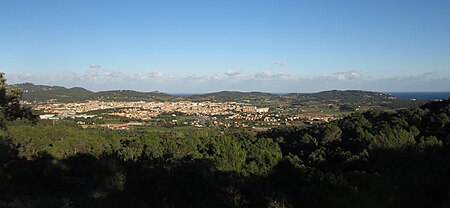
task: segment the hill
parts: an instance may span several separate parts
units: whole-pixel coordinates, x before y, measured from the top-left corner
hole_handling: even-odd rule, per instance
[[[197,100],[201,100],[224,101],[233,101],[254,100],[264,100],[275,99],[279,98],[279,96],[274,94],[263,92],[249,92],[229,91],[219,91],[221,92],[216,92],[203,94],[199,95],[194,95],[190,96],[192,99]]]
[[[27,101],[43,102],[53,100],[60,102],[70,102],[90,100],[105,100],[128,101],[137,101],[141,100],[148,101],[165,101],[170,100],[176,97],[165,93],[157,92],[141,92],[130,90],[115,90],[95,92],[90,91],[81,87],[67,88],[59,86],[35,85],[31,83],[24,83],[13,85],[23,91],[23,99]]]
[[[316,93],[292,93],[284,95],[283,97],[288,99],[301,100],[331,101],[350,102],[378,101],[384,101],[391,100],[397,98],[388,94],[376,92],[357,90],[347,90],[343,91],[337,90],[333,90],[329,91],[324,91]]]
[[[111,91],[101,91],[94,94],[90,99],[97,100],[105,100],[126,101],[168,101],[173,99],[177,97],[165,93],[154,91],[156,92],[141,92],[130,90],[113,90]]]
[[[73,101],[89,99],[89,97],[93,96],[95,93],[80,87],[68,88],[58,86],[36,85],[29,83],[25,83],[21,84],[12,85],[22,90],[23,94],[22,99],[29,101],[45,101],[54,99],[60,101]]]

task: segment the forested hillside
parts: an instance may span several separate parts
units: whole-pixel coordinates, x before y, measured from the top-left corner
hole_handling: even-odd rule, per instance
[[[114,90],[95,92],[90,91],[80,87],[67,88],[59,86],[35,85],[31,83],[25,83],[13,85],[23,91],[23,99],[29,102],[44,102],[51,101],[66,102],[70,102],[92,100],[105,100],[128,101],[138,101],[142,100],[157,101],[164,101],[174,99],[176,99],[176,97],[163,93],[159,92],[141,92],[130,90]]]
[[[128,101],[137,101],[141,100],[152,101],[189,100],[198,101],[218,101],[222,102],[231,101],[237,102],[248,101],[266,101],[270,100],[277,101],[281,100],[293,102],[322,101],[339,101],[349,103],[380,102],[385,101],[392,102],[396,98],[388,94],[375,92],[356,90],[348,90],[344,91],[336,90],[326,91],[315,93],[293,93],[281,95],[263,92],[250,92],[226,91],[186,96],[177,96],[155,91],[156,92],[141,92],[130,90],[114,90],[93,92],[80,87],[68,88],[57,86],[35,85],[31,83],[24,83],[13,85],[23,91],[23,99],[29,101],[36,101],[41,102],[51,100],[55,100],[59,102],[67,102],[91,100],[105,100]]]
[[[74,126],[29,121],[34,118],[26,113],[10,114],[9,105],[16,102],[18,93],[14,97],[3,85],[1,93],[3,113],[0,148],[0,207],[450,207],[450,100],[429,103],[425,105],[391,112],[373,110],[354,114],[336,121],[303,127],[287,127],[256,133],[251,130],[233,129],[220,130],[211,128],[183,131],[172,131],[156,132],[134,130],[126,131],[116,131],[101,129],[84,130]],[[16,107],[16,112],[27,112],[25,108]]]

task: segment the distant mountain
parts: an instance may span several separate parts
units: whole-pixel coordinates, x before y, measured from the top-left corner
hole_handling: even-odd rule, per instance
[[[80,87],[68,88],[57,86],[35,85],[31,83],[15,84],[15,86],[23,90],[23,99],[29,101],[44,102],[50,100],[54,100],[60,102],[69,102],[89,100],[104,100],[127,101],[175,101],[179,100],[206,101],[215,101],[224,102],[229,101],[257,103],[275,101],[285,101],[294,103],[303,102],[315,101],[319,102],[324,101],[342,103],[380,102],[391,101],[397,98],[388,94],[375,92],[356,90],[348,90],[344,91],[334,90],[315,93],[292,93],[284,95],[280,95],[263,92],[250,92],[224,91],[188,96],[176,96],[156,91],[154,92],[141,92],[130,90],[116,90],[93,92]]]
[[[23,99],[27,101],[31,101],[42,102],[50,100],[55,100],[61,102],[69,102],[89,100],[104,100],[127,101],[137,101],[141,100],[148,101],[165,101],[169,100],[176,99],[176,97],[165,93],[157,92],[141,92],[130,90],[117,90],[94,92],[85,89],[80,87],[68,88],[57,86],[35,85],[31,83],[15,84],[15,86],[23,91]]]
[[[197,100],[203,100],[224,101],[233,101],[252,100],[266,100],[275,99],[279,98],[279,96],[274,94],[262,92],[250,92],[228,91],[221,91],[219,92],[209,93],[197,95],[194,95],[190,96],[192,99]]]
[[[126,101],[167,101],[172,100],[177,98],[177,96],[173,96],[165,93],[154,91],[156,92],[141,92],[130,90],[113,90],[111,91],[101,91],[94,94],[95,95],[90,98],[92,99],[105,100]]]
[[[24,83],[20,84],[13,85],[18,88],[23,90],[23,99],[29,101],[45,101],[49,100],[54,99],[61,101],[70,101],[83,100],[87,99],[95,94],[95,93],[80,87],[68,88],[58,86],[36,85],[29,83]]]
[[[357,90],[347,90],[343,91],[337,90],[332,90],[330,91],[324,91],[316,93],[292,93],[283,95],[284,98],[296,100],[301,101],[315,100],[320,101],[327,101],[348,102],[353,102],[376,101],[385,101],[395,99],[397,98],[388,94],[376,92]]]

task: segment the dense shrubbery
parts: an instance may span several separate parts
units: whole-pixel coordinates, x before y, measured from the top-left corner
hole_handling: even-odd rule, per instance
[[[4,122],[6,129],[1,131],[0,148],[0,207],[450,207],[450,99],[394,112],[374,110],[355,114],[337,121],[305,127],[287,127],[259,133],[241,129],[230,129],[223,132],[213,129],[202,129],[187,131],[151,133],[143,131],[114,131],[98,129],[86,130],[68,126],[51,126],[40,123],[33,125],[25,122]],[[17,114],[16,118],[24,118],[26,114]]]
[[[308,206],[304,200],[321,199],[316,201],[322,205],[353,207],[449,207],[450,191],[449,181],[450,161],[450,119],[450,100],[438,102],[433,102],[423,106],[400,110],[394,113],[373,110],[362,113],[358,113],[337,121],[305,128],[294,128],[274,129],[259,136],[284,139],[280,144],[284,156],[292,157],[288,163],[291,169],[283,172],[290,173],[296,166],[298,171],[303,171],[309,177],[301,177],[295,174],[280,177],[286,179],[286,184],[279,187],[289,203],[298,206]],[[306,178],[315,181],[311,184],[318,193],[305,199],[304,194],[310,195],[311,190],[304,192],[299,189],[295,181],[303,182]]]

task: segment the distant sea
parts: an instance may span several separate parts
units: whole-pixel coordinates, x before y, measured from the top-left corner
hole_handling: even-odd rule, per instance
[[[386,92],[384,93],[390,94],[398,98],[399,99],[424,99],[429,100],[446,99],[450,98],[450,92]],[[190,96],[200,94],[198,93],[171,93],[171,95],[182,96]],[[280,96],[284,95],[289,93],[273,93]]]
[[[450,92],[386,92],[400,99],[424,99],[431,100],[442,99],[446,99],[450,98]]]

